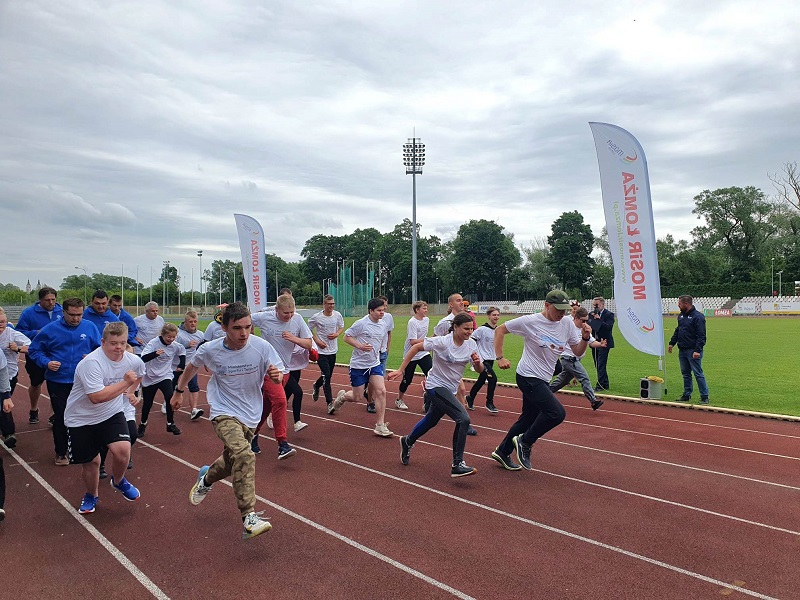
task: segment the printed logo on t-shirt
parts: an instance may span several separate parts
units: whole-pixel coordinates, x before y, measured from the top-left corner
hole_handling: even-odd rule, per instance
[[[256,372],[258,369],[258,365],[250,363],[244,363],[246,364],[232,365],[220,365],[216,373],[221,376],[235,376],[244,375]]]
[[[560,340],[546,335],[541,336],[542,343],[541,347],[548,347],[560,353],[564,351],[564,347]]]

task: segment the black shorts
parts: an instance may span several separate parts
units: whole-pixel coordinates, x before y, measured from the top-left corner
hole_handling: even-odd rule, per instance
[[[128,424],[123,413],[119,412],[103,422],[97,424],[68,428],[68,454],[71,464],[82,464],[91,462],[100,452],[101,448],[115,442],[125,441],[130,443],[131,439]]]
[[[39,367],[26,353],[25,367],[30,379],[30,385],[34,387],[40,386],[44,382],[46,370]]]

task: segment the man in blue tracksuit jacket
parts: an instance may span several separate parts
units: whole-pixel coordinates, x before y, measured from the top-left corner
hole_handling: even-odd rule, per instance
[[[100,289],[95,291],[92,297],[91,305],[84,310],[83,319],[92,322],[97,328],[101,336],[106,325],[111,322],[116,322],[120,320],[117,315],[112,312],[109,307],[109,299],[107,294],[104,290]]]
[[[38,293],[39,302],[27,308],[22,312],[15,328],[29,338],[33,340],[40,330],[46,325],[61,318],[62,312],[62,306],[56,302],[57,291],[49,287],[42,287]],[[35,424],[39,422],[38,404],[45,373],[27,354],[25,367],[30,379],[30,384],[28,391],[30,405],[29,424]]]
[[[95,325],[83,319],[84,303],[80,298],[69,298],[64,301],[62,319],[44,326],[36,336],[29,347],[29,355],[34,362],[45,371],[45,377],[54,415],[53,434],[56,457],[55,464],[59,466],[69,465],[67,431],[64,421],[64,413],[68,397],[73,385],[76,366],[85,356],[101,345],[101,337]]]
[[[702,362],[704,347],[706,343],[706,324],[704,315],[694,307],[692,295],[681,295],[678,300],[678,306],[681,312],[678,318],[678,324],[668,344],[668,352],[672,353],[673,347],[677,344],[679,351],[679,362],[684,381],[684,389],[683,394],[677,401],[689,402],[692,394],[692,377],[694,373],[700,395],[701,404],[709,404],[709,391],[702,368]]]
[[[132,315],[123,309],[123,298],[119,295],[115,295],[110,296],[109,305],[109,309],[116,315],[119,320],[127,325],[128,329],[128,344],[133,347],[140,346],[139,342],[136,339],[139,331]]]

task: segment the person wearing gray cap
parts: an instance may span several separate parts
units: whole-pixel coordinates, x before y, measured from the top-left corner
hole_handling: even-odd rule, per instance
[[[501,369],[509,369],[512,363],[503,356],[503,345],[506,334],[510,333],[522,336],[524,340],[523,354],[516,368],[516,382],[522,394],[522,413],[491,456],[507,470],[532,469],[530,458],[531,447],[539,438],[562,422],[566,415],[565,409],[548,387],[560,355],[568,345],[577,357],[584,354],[591,336],[591,327],[585,323],[580,329],[568,320],[563,319],[565,311],[570,309],[569,299],[562,290],[552,290],[547,294],[542,312],[513,319],[499,326],[495,331],[495,341],[496,365]],[[516,450],[516,455],[521,467],[511,459],[511,451]]]

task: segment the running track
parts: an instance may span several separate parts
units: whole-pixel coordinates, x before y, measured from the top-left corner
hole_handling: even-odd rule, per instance
[[[305,393],[303,419],[310,427],[288,437],[298,456],[277,462],[275,441],[263,432],[257,466],[258,507],[272,522],[274,530],[244,543],[231,487],[219,483],[201,506],[191,507],[187,497],[198,467],[214,459],[222,449],[207,419],[191,423],[185,409],[178,419],[183,436],[166,434],[161,413],[154,411],[146,437],[134,447],[135,468],[127,474],[143,495],[138,503],[126,503],[104,480],[97,512],[83,517],[75,509],[84,492],[78,466],[54,467],[47,399],[41,399],[41,425],[27,425],[27,376],[23,368],[15,398],[19,444],[12,452],[1,446],[7,475],[7,518],[0,526],[3,596],[10,598],[322,598],[326,599],[409,598],[800,598],[800,430],[796,423],[609,400],[595,413],[581,396],[563,395],[568,420],[537,443],[533,452],[534,472],[507,472],[488,457],[519,412],[518,390],[498,387],[496,416],[482,410],[482,395],[470,416],[480,435],[468,439],[466,461],[480,470],[474,477],[450,479],[452,422],[446,419],[414,447],[409,467],[400,465],[398,436],[407,433],[421,416],[420,387],[414,384],[406,396],[411,412],[393,410],[395,383],[390,383],[388,422],[396,437],[382,440],[371,433],[375,418],[360,405],[348,403],[332,418]],[[315,364],[304,372],[303,387],[308,391],[318,372]],[[337,367],[333,392],[346,385],[346,370]]]

